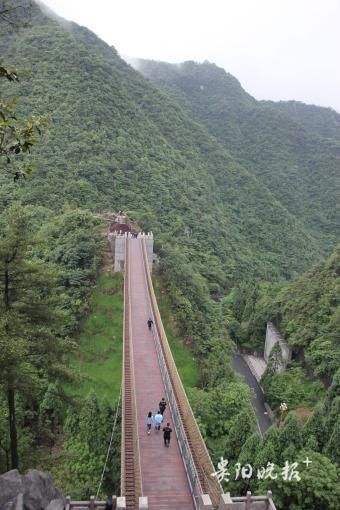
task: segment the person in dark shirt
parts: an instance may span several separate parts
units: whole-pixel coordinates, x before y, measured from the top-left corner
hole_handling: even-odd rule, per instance
[[[153,324],[153,322],[151,318],[149,318],[147,322],[149,330],[151,330],[151,328]]]
[[[106,502],[105,506],[105,510],[112,510],[113,508],[113,502],[112,497],[109,497]]]
[[[167,423],[167,426],[163,428],[164,445],[165,447],[169,447],[171,436],[172,429],[170,427],[170,423]]]
[[[163,415],[167,405],[166,402],[165,398],[163,397],[161,401],[159,403],[159,409],[161,414]]]

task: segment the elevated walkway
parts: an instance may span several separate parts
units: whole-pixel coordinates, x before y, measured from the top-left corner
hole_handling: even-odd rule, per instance
[[[142,495],[148,496],[148,504],[150,509],[166,510],[170,509],[179,510],[187,509],[193,510],[194,506],[190,489],[179,447],[175,430],[172,435],[169,449],[164,447],[162,431],[157,432],[153,429],[150,435],[146,434],[146,416],[149,410],[155,413],[158,409],[158,403],[166,394],[152,331],[148,330],[147,321],[150,314],[150,303],[144,266],[142,240],[138,239],[129,239],[127,260],[128,266],[128,279],[130,302],[130,334],[132,346],[132,362],[134,366],[135,397],[137,428],[137,439],[140,461],[140,482]],[[168,407],[164,414],[164,422],[170,421],[173,431],[175,427]]]
[[[217,506],[222,491],[219,482],[212,475],[214,468],[189,404],[169,348],[154,294],[150,273],[145,237],[141,236],[137,238],[126,235],[125,270],[125,292],[123,401],[122,440],[122,476],[121,495],[126,496],[127,508],[138,508],[138,498],[145,495],[148,499],[148,508],[162,510],[172,509],[189,510],[201,507],[201,496],[208,493]],[[164,425],[168,420],[173,431],[169,449],[164,447],[163,434],[154,430],[148,436],[146,430],[146,418],[148,411],[157,412],[159,402],[164,395],[168,404],[164,417]],[[150,332],[147,326],[147,317],[152,317],[154,324]]]
[[[263,497],[253,497],[249,492],[245,498],[231,498],[229,494],[222,494],[222,490],[216,476],[212,476],[215,470],[188,401],[171,353],[163,326],[153,288],[150,271],[150,254],[147,249],[147,238],[142,234],[137,237],[127,233],[125,239],[124,267],[125,271],[124,298],[124,335],[122,409],[121,500],[124,509],[135,510],[195,510],[275,510],[270,493]],[[153,429],[148,436],[146,428],[146,417],[149,410],[154,414],[158,409],[158,405],[163,395],[168,403],[162,427],[169,421],[173,432],[169,449],[164,446],[162,431],[158,432]],[[153,321],[152,330],[148,330],[147,321],[150,316]]]

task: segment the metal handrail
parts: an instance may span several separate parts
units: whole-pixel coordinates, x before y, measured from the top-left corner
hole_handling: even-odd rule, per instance
[[[185,448],[182,453],[193,492],[199,490],[199,494],[194,494],[196,505],[200,494],[208,492],[215,507],[217,507],[222,493],[222,488],[216,477],[210,476],[216,472],[194,416],[176,367],[168,342],[159,311],[152,283],[149,267],[147,261],[147,254],[145,240],[144,238],[142,241],[144,266],[151,304],[152,313],[157,332],[155,340],[157,350],[159,356],[162,373],[166,387],[170,388],[168,397],[174,410],[174,418],[179,420],[180,424],[179,429],[179,434],[183,434],[183,444]],[[187,452],[190,452],[188,465],[186,465],[186,458]],[[193,474],[189,475],[192,466],[194,466]]]
[[[197,510],[199,509],[200,499],[200,495],[203,492],[190,447],[180,414],[177,403],[174,391],[172,387],[171,382],[158,333],[157,328],[152,328],[152,333],[161,372],[162,379],[164,384],[168,403],[174,425],[179,447],[188,479],[190,488],[195,506]],[[153,312],[152,303],[150,294],[148,294],[148,307],[149,315],[155,322],[155,316]],[[142,249],[143,265],[148,264],[145,260],[145,255],[143,247]],[[144,270],[144,274],[146,285],[149,291],[149,286],[147,280],[146,272]]]

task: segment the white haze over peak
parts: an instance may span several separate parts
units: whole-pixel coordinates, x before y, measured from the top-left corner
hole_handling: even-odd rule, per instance
[[[142,0],[44,0],[45,4],[61,16],[89,28],[109,44],[114,46],[120,54],[138,58],[177,62],[189,60],[214,62],[235,76],[246,90],[258,99],[287,100],[293,99],[322,106],[329,106],[340,112],[340,0]]]

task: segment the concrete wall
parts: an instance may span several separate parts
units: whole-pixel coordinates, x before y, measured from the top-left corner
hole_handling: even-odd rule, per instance
[[[272,499],[272,495],[271,491],[268,491],[266,496],[252,496],[251,492],[248,491],[246,497],[230,497],[230,493],[222,494],[218,510],[276,510],[275,504]]]
[[[264,354],[264,360],[268,363],[272,349],[278,343],[280,347],[282,359],[283,363],[278,366],[278,371],[284,371],[286,367],[288,361],[291,359],[292,353],[287,343],[280,333],[271,322],[267,322],[267,326],[265,343]]]
[[[117,235],[115,238],[115,249],[114,266],[114,270],[115,272],[119,272],[124,271],[125,265],[125,251],[127,235],[123,234],[124,235]]]
[[[154,241],[152,231],[145,236],[146,242],[146,247],[148,259],[149,269],[152,274],[153,258],[153,247]]]
[[[114,271],[119,272],[124,271],[125,267],[125,254],[126,242],[127,238],[133,237],[131,233],[119,233],[116,231],[108,233],[108,240],[111,250],[114,251]],[[148,233],[149,234],[141,233],[138,234],[138,239],[145,238],[146,244],[147,255],[150,272],[152,272],[153,258],[153,250],[154,240],[152,232]]]

